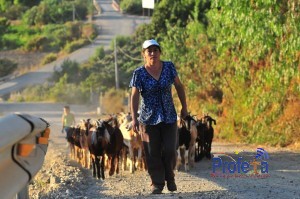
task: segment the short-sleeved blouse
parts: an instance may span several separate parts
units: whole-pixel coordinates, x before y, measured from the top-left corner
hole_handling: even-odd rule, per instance
[[[175,78],[177,76],[177,72],[173,63],[169,61],[163,61],[162,71],[158,81],[149,74],[144,66],[139,67],[133,72],[133,76],[130,83],[129,87],[136,87],[139,91],[141,95],[141,104],[139,108],[140,112],[138,120],[143,124],[149,125],[153,125],[157,124],[161,122],[169,123],[173,123],[177,121],[177,116],[173,101],[171,88]]]

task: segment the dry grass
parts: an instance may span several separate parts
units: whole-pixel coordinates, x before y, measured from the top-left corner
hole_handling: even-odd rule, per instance
[[[112,89],[105,93],[102,99],[102,106],[104,113],[108,114],[112,114],[122,112],[124,112],[124,106],[123,101],[125,97],[125,92],[123,91],[119,91]]]

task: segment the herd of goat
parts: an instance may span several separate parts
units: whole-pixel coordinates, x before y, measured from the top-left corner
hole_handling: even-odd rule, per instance
[[[110,176],[114,175],[114,173],[119,173],[119,164],[122,170],[127,170],[128,165],[131,173],[138,169],[141,170],[147,170],[147,166],[145,162],[142,140],[140,135],[132,130],[131,125],[132,120],[130,114],[121,113],[105,119],[92,120],[92,119],[81,120],[79,124],[69,130],[66,137],[70,147],[70,156],[84,167],[88,169],[92,167],[94,177],[105,179],[105,171],[107,168]],[[193,167],[195,162],[199,161],[205,157],[209,159],[211,158],[211,148],[214,132],[212,124],[216,124],[216,121],[208,115],[204,115],[201,119],[197,119],[190,115],[183,119],[178,118],[178,155],[176,169],[180,170],[183,164],[185,171],[189,171],[189,166]]]

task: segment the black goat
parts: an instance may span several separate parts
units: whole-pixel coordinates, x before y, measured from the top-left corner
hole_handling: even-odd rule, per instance
[[[211,159],[211,148],[212,142],[214,135],[214,130],[212,126],[212,124],[215,124],[216,126],[216,120],[215,120],[211,117],[207,115],[197,121],[197,129],[198,135],[196,140],[197,144],[197,146],[195,154],[195,160],[196,162],[201,160],[205,155],[207,157],[205,158]]]

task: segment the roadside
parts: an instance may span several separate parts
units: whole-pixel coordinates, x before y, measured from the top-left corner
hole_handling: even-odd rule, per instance
[[[38,66],[41,62],[43,59],[48,53],[42,52],[25,52],[21,50],[17,49],[18,50],[12,50],[0,51],[0,59],[4,59],[5,58],[11,60],[18,64],[18,68],[14,75],[17,75],[22,74],[29,71],[35,70],[40,66]]]

